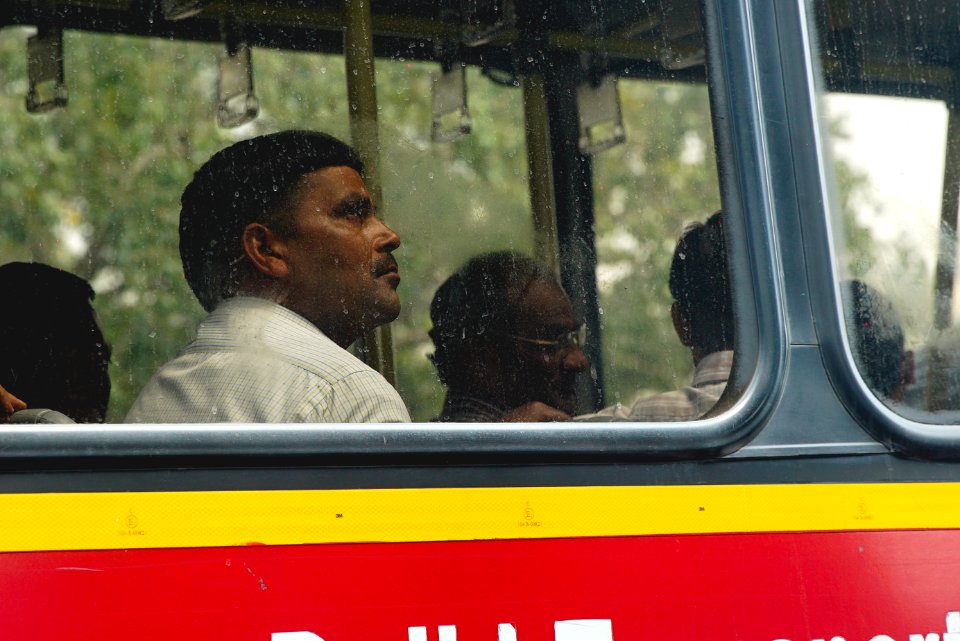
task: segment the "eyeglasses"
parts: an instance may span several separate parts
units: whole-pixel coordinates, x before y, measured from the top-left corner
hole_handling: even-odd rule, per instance
[[[532,338],[509,334],[509,337],[521,342],[538,346],[546,350],[558,352],[572,349],[575,347],[582,348],[586,345],[587,330],[585,324],[581,324],[578,328],[562,333],[552,340],[545,339]]]

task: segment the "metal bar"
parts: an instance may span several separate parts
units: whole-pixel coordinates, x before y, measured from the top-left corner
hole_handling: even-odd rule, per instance
[[[385,207],[381,187],[377,103],[374,62],[372,17],[369,0],[345,0],[344,13],[345,21],[344,44],[347,84],[347,92],[352,143],[365,165],[365,182],[378,209],[380,218],[384,218]],[[395,387],[396,383],[391,332],[389,325],[382,325],[368,333],[362,340],[360,352],[368,364],[379,372]]]
[[[588,328],[588,339],[584,350],[591,362],[590,375],[581,375],[578,380],[578,413],[593,413],[604,405],[601,321],[596,272],[598,259],[595,245],[592,170],[592,159],[581,153],[578,146],[579,126],[575,78],[579,64],[576,58],[569,57],[565,64],[556,56],[547,77],[550,124],[549,132],[551,141],[561,282],[570,297],[575,314]]]
[[[544,78],[541,73],[532,73],[523,77],[523,90],[529,186],[534,230],[534,254],[537,259],[551,266],[554,270],[559,272],[559,255],[551,149],[550,144],[549,117]]]
[[[263,2],[246,2],[239,4],[225,0],[215,0],[203,12],[202,17],[216,17],[228,13],[247,23],[298,26],[306,24],[319,28],[338,28],[345,19],[338,11],[316,6],[300,6],[292,7]],[[394,16],[381,13],[372,17],[376,34],[435,39],[456,39],[460,32],[460,25],[454,23],[409,16]],[[654,61],[658,60],[663,45],[659,38],[638,38],[626,35],[614,35],[603,40],[603,48],[609,55]],[[596,49],[597,40],[595,36],[584,33],[553,31],[546,34],[550,48],[574,51]],[[488,44],[495,46],[507,46],[516,42],[522,37],[519,29],[512,28],[503,31],[492,38]],[[657,19],[630,24],[630,29],[642,33],[654,26]]]

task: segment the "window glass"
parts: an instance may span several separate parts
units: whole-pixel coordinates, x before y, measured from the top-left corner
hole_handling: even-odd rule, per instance
[[[852,356],[865,382],[882,401],[898,412],[924,422],[957,422],[950,410],[960,409],[960,336],[957,325],[960,298],[956,286],[957,144],[947,137],[955,91],[946,56],[960,19],[957,7],[949,2],[816,2],[820,60],[824,71],[823,126],[831,155],[834,193],[832,203],[841,295]]]
[[[628,136],[625,144],[598,155],[594,164],[599,262],[597,275],[603,319],[603,353],[607,402],[629,404],[636,400],[689,385],[694,372],[690,349],[681,343],[671,318],[672,297],[668,283],[676,243],[688,224],[701,223],[720,208],[715,155],[706,87],[687,84],[628,80],[619,83]]]
[[[428,357],[436,350],[427,332],[431,326],[430,304],[438,287],[470,258],[481,253],[508,250],[531,254],[533,240],[524,138],[516,133],[524,131],[522,94],[516,86],[496,84],[471,67],[466,76],[472,125],[470,134],[455,142],[435,143],[430,140],[431,102],[431,75],[438,69],[436,64],[378,61],[384,199],[387,219],[401,235],[404,244],[397,253],[404,279],[402,289],[403,313],[391,324],[396,355],[398,388],[414,420],[427,421],[439,415],[445,392]]]
[[[708,96],[698,2],[652,3],[614,3],[594,16],[561,4],[542,18],[501,12],[499,3],[462,17],[459,46],[487,47],[462,66],[455,40],[430,44],[443,63],[419,61],[425,42],[406,32],[427,28],[436,17],[378,16],[375,25],[393,25],[378,45],[393,52],[375,61],[381,197],[377,214],[399,234],[400,314],[390,325],[397,389],[412,419],[517,420],[565,418],[600,409],[597,419],[694,420],[711,408],[723,390],[732,363],[733,317]],[[229,20],[218,25],[237,48],[234,62],[223,68],[224,45],[66,30],[63,35],[67,106],[36,115],[24,108],[31,77],[27,52],[34,27],[10,27],[0,31],[0,178],[0,201],[7,223],[0,231],[2,262],[37,261],[71,272],[91,283],[108,353],[112,386],[107,422],[121,422],[152,375],[190,344],[206,314],[187,285],[178,247],[180,196],[197,169],[217,151],[242,140],[288,129],[321,130],[348,142],[353,135],[343,56],[252,48],[252,75],[258,109],[255,119],[231,128],[218,128],[218,92],[244,81],[242,32]],[[303,44],[303,34],[278,30],[290,16],[264,12],[276,44]],[[318,20],[329,33],[331,14],[308,11],[296,20]],[[251,268],[250,256],[241,251],[228,270]],[[460,92],[469,111],[449,110]],[[695,402],[677,391],[696,383]],[[196,18],[184,14],[170,29]],[[462,67],[465,92],[454,77]]]
[[[95,303],[112,346],[112,392],[108,420],[121,421],[147,379],[192,339],[203,312],[184,281],[177,246],[178,196],[196,168],[222,146],[257,134],[289,128],[316,128],[349,140],[349,125],[345,102],[345,69],[342,57],[259,50],[253,53],[255,87],[261,107],[257,120],[236,129],[218,129],[212,100],[221,46],[67,32],[65,42],[69,108],[40,115],[27,114],[23,103],[26,90],[25,39],[33,30],[15,28],[0,32],[0,63],[5,81],[0,110],[5,147],[1,201],[7,223],[0,232],[3,261],[41,261],[89,279],[96,293]],[[378,65],[385,217],[404,238],[398,257],[405,282],[403,312],[393,325],[400,389],[415,419],[427,420],[437,414],[444,395],[426,355],[432,351],[426,332],[430,299],[438,284],[474,253],[503,249],[532,250],[524,139],[513,134],[523,130],[521,93],[496,84],[471,69],[468,75],[475,133],[460,144],[430,143],[430,75],[437,65],[387,60]]]

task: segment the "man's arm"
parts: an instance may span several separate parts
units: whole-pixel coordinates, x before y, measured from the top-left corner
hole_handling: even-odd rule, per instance
[[[572,418],[567,414],[557,409],[538,401],[533,401],[515,408],[505,413],[500,420],[502,422],[551,422],[568,421]]]
[[[27,404],[0,386],[0,422],[5,423],[9,422],[10,417],[17,411],[27,408]]]

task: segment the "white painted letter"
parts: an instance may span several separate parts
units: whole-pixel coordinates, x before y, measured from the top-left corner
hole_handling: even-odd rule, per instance
[[[427,631],[426,627],[422,626],[417,626],[415,627],[408,627],[408,641],[427,641]]]
[[[438,627],[438,633],[439,641],[456,641],[456,627],[453,625],[443,625]],[[427,641],[427,628],[424,626],[417,626],[413,627],[408,627],[408,641]]]
[[[453,625],[443,625],[438,627],[439,641],[456,641],[456,627]]]
[[[507,623],[502,623],[498,625],[498,641],[517,641],[517,635],[515,626]]]
[[[587,619],[583,620],[555,621],[555,641],[613,641],[612,628],[612,622],[608,619]]]
[[[305,631],[299,631],[297,632],[280,632],[272,633],[271,637],[271,641],[324,641],[322,638],[311,632]]]
[[[943,641],[960,641],[960,612],[955,611],[947,612],[946,619],[946,632],[943,636]]]
[[[919,634],[909,634],[909,641],[940,641],[940,636],[936,633],[929,633],[925,635]]]
[[[871,641],[894,641],[890,636],[884,635],[880,634],[882,635],[877,635],[872,638]]]

